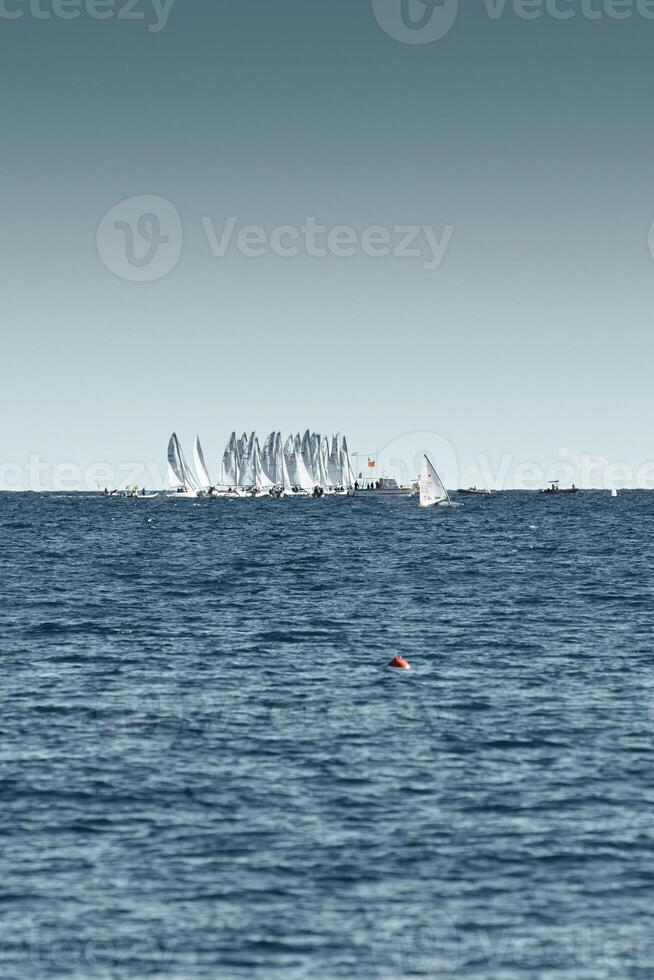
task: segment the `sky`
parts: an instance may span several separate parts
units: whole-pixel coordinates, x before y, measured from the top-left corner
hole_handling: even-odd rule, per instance
[[[428,449],[450,483],[520,486],[559,474],[582,485],[601,485],[605,468],[622,466],[619,484],[654,486],[651,377],[654,298],[654,130],[654,4],[589,0],[525,3],[488,0],[248,0],[0,0],[2,230],[0,312],[5,352],[0,363],[0,487],[12,489],[136,482],[155,485],[173,428],[188,448],[198,431],[214,471],[231,430],[345,432],[351,448],[412,471],[421,451]]]

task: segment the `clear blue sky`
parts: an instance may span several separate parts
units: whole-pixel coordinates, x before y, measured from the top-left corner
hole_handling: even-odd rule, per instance
[[[154,17],[149,0],[140,1],[148,20],[37,19],[31,14],[0,22],[3,206],[1,320],[5,340],[0,397],[3,413],[0,461],[24,464],[32,453],[51,463],[163,463],[168,436],[174,427],[187,444],[199,429],[210,461],[217,461],[231,429],[343,431],[353,447],[367,452],[415,432],[439,433],[455,447],[462,479],[474,479],[475,456],[551,461],[564,448],[638,466],[653,457],[651,382],[654,270],[647,233],[654,216],[653,20],[520,19],[509,4],[501,18],[491,19],[482,3],[465,3],[448,35],[432,44],[403,44],[381,29],[369,0],[251,0],[247,3],[177,0],[162,31],[147,30]],[[229,216],[270,231],[280,225],[300,226],[308,215],[327,226],[424,225],[455,228],[441,267],[427,271],[422,258],[246,255],[233,248],[221,259],[212,255],[201,220],[210,217],[219,232]],[[149,282],[127,281],[107,268],[97,248],[96,229],[114,204],[137,195],[158,195],[172,202],[183,223],[182,256],[169,274]]]

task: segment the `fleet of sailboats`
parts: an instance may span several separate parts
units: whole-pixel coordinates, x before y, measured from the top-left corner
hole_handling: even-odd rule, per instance
[[[338,433],[329,437],[306,430],[303,436],[299,434],[291,435],[284,441],[280,432],[271,432],[261,446],[256,432],[244,433],[239,437],[233,431],[228,441],[221,462],[219,479],[215,481],[211,478],[199,437],[195,441],[193,448],[193,468],[189,465],[176,433],[172,434],[167,449],[169,481],[175,497],[196,498],[203,495],[230,497],[284,496],[337,494],[346,495],[354,492],[356,480],[346,439]]]
[[[244,433],[239,437],[232,431],[222,456],[219,479],[213,481],[198,435],[193,446],[193,466],[189,465],[176,432],[171,435],[167,450],[168,474],[172,497],[194,499],[202,496],[221,497],[264,497],[350,495],[370,488],[359,484],[352,462],[346,438],[338,433],[329,437],[307,430],[302,434],[291,434],[284,440],[280,431],[272,431],[261,445],[256,432]],[[430,459],[424,454],[417,486],[399,488],[394,480],[381,479],[374,485],[379,493],[409,494],[418,490],[420,507],[448,506],[457,507]],[[577,493],[575,485],[568,490],[561,490],[555,480],[545,494]],[[132,487],[127,496],[137,496],[141,499],[152,499],[157,496]],[[457,493],[488,496],[491,492],[474,487]],[[104,496],[113,497],[119,493],[105,488]],[[618,497],[616,486],[609,486],[611,497]]]

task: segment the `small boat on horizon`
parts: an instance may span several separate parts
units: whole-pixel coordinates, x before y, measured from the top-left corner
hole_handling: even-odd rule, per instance
[[[558,479],[550,482],[550,487],[542,491],[545,494],[574,494],[578,492],[578,488],[576,488],[574,484],[569,488],[560,488]]]
[[[475,486],[476,487],[464,488],[466,489],[460,488],[455,492],[462,495],[474,495],[491,496],[491,489],[479,489]]]

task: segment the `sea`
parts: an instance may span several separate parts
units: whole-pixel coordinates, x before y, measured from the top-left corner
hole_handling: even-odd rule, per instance
[[[487,980],[617,980],[654,977],[654,493],[551,495],[513,491],[460,499],[463,506],[420,510],[415,498],[360,497],[286,500],[129,500],[85,494],[0,494],[2,709],[0,713],[0,976],[4,979],[165,977],[174,980],[250,980],[456,978]],[[396,653],[410,661],[409,672],[386,668]]]

